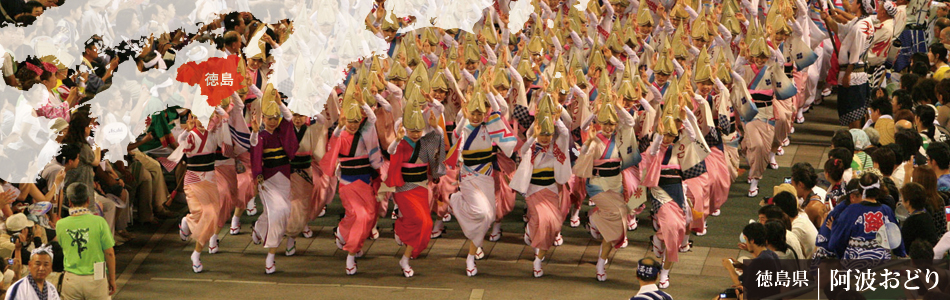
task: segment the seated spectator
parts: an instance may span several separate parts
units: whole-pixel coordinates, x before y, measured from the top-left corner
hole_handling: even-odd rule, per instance
[[[933,244],[925,240],[918,239],[910,244],[908,252],[913,268],[919,270],[923,273],[936,273],[939,278],[946,278],[950,277],[950,271],[945,268],[939,268],[934,266],[934,249]],[[928,299],[928,296],[933,297],[931,294],[947,292],[950,287],[950,281],[944,280],[938,281],[933,289],[929,288],[935,284],[934,282],[925,282],[922,277],[912,281],[912,286],[917,286],[922,288],[914,290],[909,289],[905,290],[909,295],[918,297],[923,296],[923,299]]]
[[[629,300],[672,300],[673,298],[668,294],[660,290],[656,284],[658,275],[661,269],[662,264],[654,259],[648,257],[648,258],[639,259],[636,274],[640,288],[637,294]]]
[[[915,108],[915,126],[923,141],[922,146],[924,150],[928,148],[931,142],[935,141],[942,142],[946,141],[949,135],[944,128],[935,125],[936,111],[934,107],[929,105],[922,105]]]
[[[933,218],[938,235],[941,235],[947,231],[947,224],[944,210],[943,208],[948,205],[948,194],[937,191],[937,178],[932,168],[928,165],[923,165],[914,169],[912,182],[920,184],[923,188],[927,196],[926,200],[928,204],[925,208],[928,209],[928,212]]]
[[[938,191],[950,192],[950,146],[945,142],[937,142],[932,144],[927,149],[928,165],[932,167],[938,178]]]
[[[828,249],[835,253],[836,257],[846,260],[853,260],[865,258],[873,258],[886,260],[891,258],[892,252],[896,255],[902,257],[906,256],[903,243],[892,249],[885,245],[862,242],[875,240],[879,231],[883,230],[883,224],[897,221],[893,211],[888,207],[878,202],[877,198],[882,191],[880,187],[880,178],[876,175],[869,173],[864,173],[858,180],[860,202],[848,206],[834,221],[831,234],[828,238]],[[869,222],[865,217],[870,215],[880,215],[882,219],[878,222]]]
[[[895,121],[895,129],[900,128],[910,129],[913,125],[914,119],[914,112],[910,109],[901,109],[896,111],[895,111],[893,116]],[[899,126],[899,121],[906,121],[907,126]]]
[[[736,262],[735,267],[743,270],[743,274],[739,277],[742,283],[740,288],[746,296],[746,298],[756,299],[770,295],[778,294],[780,290],[779,286],[760,287],[756,282],[755,270],[769,271],[774,273],[781,269],[779,258],[775,253],[767,248],[767,231],[765,225],[758,223],[752,223],[747,225],[742,231],[742,235],[747,242],[746,244],[749,251],[752,255],[752,259],[744,262]]]
[[[940,104],[937,108],[937,125],[941,127],[946,128],[950,125],[950,107],[947,106],[950,105],[950,79],[945,78],[937,84],[935,92],[939,103]]]
[[[934,43],[929,48],[929,53],[930,62],[934,69],[933,75],[932,77],[934,80],[939,82],[945,78],[950,67],[947,63],[947,49],[944,44],[938,43]]]
[[[902,107],[903,108],[910,109],[912,106],[912,101],[909,97],[909,92],[916,84],[919,79],[918,75],[911,73],[907,73],[900,76],[900,91],[904,91],[907,95],[907,100],[910,100],[910,105]],[[895,111],[900,108],[895,107]],[[892,98],[894,95],[892,92]]]
[[[919,151],[922,144],[921,136],[915,131],[911,129],[904,129],[902,128],[897,130],[895,137],[895,143],[899,146],[901,150],[898,154],[900,165],[895,170],[892,177],[899,188],[906,182],[910,182],[910,178],[913,172],[913,168],[917,163],[926,161]]]
[[[879,141],[881,145],[886,145],[894,142],[895,123],[892,115],[892,104],[885,100],[879,100],[871,101],[869,108],[870,112],[870,118],[864,128],[874,128],[880,135]]]
[[[827,190],[827,193],[824,202],[832,207],[837,206],[840,201],[840,198],[846,195],[846,191],[843,184],[844,183],[843,176],[847,167],[842,159],[833,157],[829,157],[824,166],[824,172],[826,179],[830,184]]]
[[[51,246],[46,245],[38,248],[31,252],[29,263],[29,274],[28,276],[13,283],[6,293],[6,300],[33,299],[45,299],[49,300],[60,299],[59,294],[54,284],[46,280],[52,271],[53,253]]]
[[[802,253],[798,253],[800,258],[811,257],[815,249],[815,242],[818,232],[816,226],[809,220],[807,215],[801,213],[800,207],[797,203],[796,197],[792,194],[788,192],[783,192],[773,197],[773,201],[777,207],[781,208],[784,213],[791,219],[791,231],[798,240]],[[793,241],[787,241],[789,244]]]
[[[816,185],[817,181],[817,175],[813,167],[808,162],[799,162],[792,166],[792,185],[795,187],[796,193],[799,197],[799,206],[805,214],[808,220],[812,223],[814,228],[819,227],[822,220],[830,209],[830,204],[825,202],[826,191]]]
[[[784,231],[784,238],[783,242],[788,248],[793,249],[795,254],[796,252],[800,258],[803,252],[803,248],[798,241],[800,240],[796,234],[791,231],[791,221],[788,215],[786,215],[782,209],[773,204],[769,204],[760,208],[759,213],[758,222],[764,225],[771,221],[776,221],[781,224]],[[783,258],[792,258],[791,253],[781,249],[777,254]]]
[[[58,221],[56,225],[56,235],[63,247],[65,272],[62,288],[62,297],[68,299],[108,299],[115,291],[115,276],[116,268],[113,236],[105,220],[101,217],[92,214],[88,208],[89,196],[88,187],[78,182],[67,186],[66,194],[70,205],[69,216]],[[95,265],[105,263],[105,279],[95,280],[94,275]]]
[[[877,148],[881,146],[880,141],[880,133],[873,127],[863,128],[864,133],[868,136],[869,141],[871,145],[865,149],[865,152],[870,153],[877,149]]]
[[[869,155],[864,150],[870,146],[870,142],[863,130],[857,129],[849,129],[852,136],[854,147],[854,157],[851,166],[854,172],[861,172],[866,169],[873,167],[873,162]]]
[[[937,243],[938,236],[932,216],[927,213],[928,202],[926,198],[928,197],[922,185],[915,183],[908,183],[901,190],[903,200],[902,203],[907,210],[909,215],[901,225],[901,232],[903,240],[905,244],[912,244],[915,240],[920,239],[933,244]]]

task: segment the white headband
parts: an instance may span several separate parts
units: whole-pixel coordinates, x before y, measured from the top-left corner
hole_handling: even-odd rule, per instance
[[[54,257],[53,251],[51,245],[47,244],[36,248],[31,251],[31,258],[36,255],[39,254],[45,254],[49,255],[52,260]]]
[[[862,190],[862,198],[866,198],[866,191],[870,189],[876,188],[880,188],[880,181],[878,181],[871,185],[867,186],[865,186],[859,183],[859,185]]]

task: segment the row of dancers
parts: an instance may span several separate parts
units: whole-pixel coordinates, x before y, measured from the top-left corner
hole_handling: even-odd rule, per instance
[[[345,82],[330,95],[323,113],[312,117],[292,113],[272,83],[262,84],[260,76],[245,76],[245,87],[221,103],[206,126],[192,115],[178,139],[188,168],[183,183],[190,213],[182,220],[180,234],[197,242],[191,261],[194,272],[202,272],[201,251],[217,252],[217,234],[231,216],[230,234],[239,234],[241,213],[255,211],[253,196],[261,198],[264,207],[251,230],[252,241],[268,249],[265,272],[276,272],[275,257],[282,239],[287,239],[285,255],[294,255],[296,236],[312,237],[308,222],[326,213],[327,204],[338,194],[345,213],[334,233],[336,246],[347,253],[345,274],[354,275],[365,239],[378,237],[377,220],[388,213],[390,199],[394,202],[396,242],[406,247],[398,266],[407,278],[415,274],[409,262],[445,231],[444,221],[453,215],[471,246],[466,257],[466,275],[475,277],[485,238],[494,242],[501,238],[501,219],[515,208],[516,192],[526,202],[524,241],[536,250],[532,275],[540,277],[550,249],[563,243],[560,232],[564,222],[579,228],[582,201],[589,198],[588,230],[601,244],[594,277],[606,281],[606,263],[612,252],[628,244],[627,231],[638,228],[638,215],[648,208],[655,233],[650,239],[653,254],[663,262],[657,284],[662,288],[670,287],[669,273],[679,254],[690,250],[689,232],[704,236],[708,217],[718,215],[738,170],[741,147],[750,165],[750,198],[757,194],[757,181],[787,139],[794,113],[804,108],[806,84],[799,81],[816,60],[796,22],[806,12],[799,1],[774,0],[765,11],[734,0],[716,4],[682,1],[653,9],[646,3],[623,3],[619,14],[611,1],[591,2],[585,12],[563,2],[552,6],[541,0],[526,29],[516,35],[495,24],[501,8],[488,8],[475,33],[427,28],[397,34],[405,19],[380,18],[380,35],[392,45],[388,53],[350,64]],[[255,72],[280,45],[272,45],[245,59],[239,47],[225,47],[225,54],[241,54],[240,72]]]

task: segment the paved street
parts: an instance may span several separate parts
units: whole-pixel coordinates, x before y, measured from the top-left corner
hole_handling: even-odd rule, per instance
[[[366,241],[364,258],[358,259],[359,274],[347,277],[344,272],[345,253],[335,247],[332,232],[343,210],[338,199],[333,202],[326,216],[311,223],[315,236],[309,239],[298,237],[295,256],[286,258],[281,250],[277,258],[277,274],[264,275],[265,249],[251,243],[248,225],[258,217],[243,217],[244,226],[240,235],[230,236],[225,229],[219,236],[221,251],[217,254],[203,254],[204,273],[196,274],[191,271],[189,256],[194,246],[178,239],[176,220],[168,220],[159,228],[135,228],[136,239],[117,249],[119,272],[117,299],[161,299],[176,298],[209,299],[256,299],[277,297],[291,299],[470,299],[625,299],[634,295],[638,288],[635,276],[636,260],[653,254],[648,251],[648,238],[653,232],[646,212],[640,215],[640,228],[629,233],[629,246],[616,252],[609,261],[607,282],[597,282],[594,277],[599,244],[582,228],[563,227],[564,244],[551,250],[542,278],[532,278],[533,249],[522,241],[524,201],[519,196],[517,208],[504,221],[504,237],[498,242],[485,242],[486,258],[478,262],[479,274],[473,278],[465,276],[465,258],[468,246],[456,221],[447,223],[448,231],[441,239],[433,239],[421,258],[411,261],[416,277],[404,278],[397,263],[402,250],[393,240],[392,221],[387,218],[379,220],[380,239]],[[691,252],[682,254],[672,271],[670,293],[675,299],[709,299],[732,284],[720,262],[723,257],[736,257],[739,232],[756,214],[761,197],[771,196],[772,188],[790,173],[788,168],[795,162],[806,161],[819,168],[824,161],[831,134],[838,129],[834,101],[833,96],[805,117],[808,123],[798,125],[784,156],[779,157],[780,170],[768,170],[760,185],[760,198],[747,198],[744,169],[732,188],[730,198],[722,209],[722,215],[708,220],[709,234],[701,237],[693,236],[694,246]]]

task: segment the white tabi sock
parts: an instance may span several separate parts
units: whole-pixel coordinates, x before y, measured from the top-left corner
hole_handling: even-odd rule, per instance
[[[240,228],[241,225],[240,218],[236,216],[233,216],[231,222],[231,227],[234,228]]]

